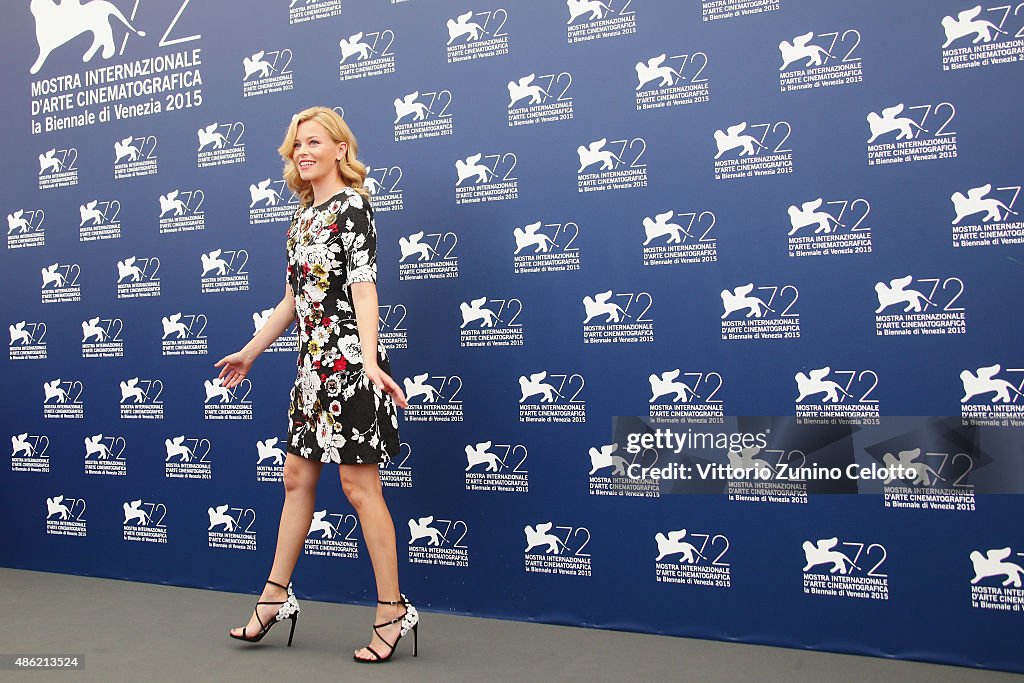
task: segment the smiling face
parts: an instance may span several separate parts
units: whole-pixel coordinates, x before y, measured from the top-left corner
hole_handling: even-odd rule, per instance
[[[337,162],[344,157],[347,147],[346,143],[334,141],[326,128],[315,120],[310,119],[299,124],[293,147],[292,160],[297,168],[301,179],[316,185],[326,180],[340,179]]]

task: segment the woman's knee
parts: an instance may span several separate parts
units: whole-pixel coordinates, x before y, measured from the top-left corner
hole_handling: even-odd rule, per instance
[[[315,490],[319,475],[321,464],[291,453],[288,453],[283,470],[283,481],[286,492],[308,490]]]
[[[343,492],[352,506],[358,510],[367,503],[382,497],[381,487],[379,477],[376,472],[376,467],[372,465],[343,465],[340,469],[340,476]]]

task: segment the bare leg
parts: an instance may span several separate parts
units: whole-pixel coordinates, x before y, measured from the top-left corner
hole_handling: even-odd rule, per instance
[[[383,498],[378,466],[374,464],[341,465],[339,469],[343,491],[357,513],[374,572],[378,599],[388,601],[399,600],[401,596],[398,579],[396,539],[392,518]],[[390,643],[394,643],[400,633],[401,625],[397,623],[378,630],[388,642],[386,643],[374,632],[370,645],[381,657],[387,657],[391,650]],[[384,605],[378,604],[374,624],[385,623],[402,615],[406,608],[401,605]],[[375,659],[374,655],[364,647],[355,653],[361,659]]]
[[[315,505],[316,488],[323,463],[288,453],[284,467],[285,502],[282,509],[275,555],[269,579],[283,586],[287,586],[309,530]],[[285,590],[267,583],[259,601],[284,601],[287,596]],[[260,606],[259,618],[266,624],[277,613],[277,605]],[[245,636],[252,636],[261,629],[255,611],[245,630]],[[242,628],[234,628],[231,633],[242,635]]]

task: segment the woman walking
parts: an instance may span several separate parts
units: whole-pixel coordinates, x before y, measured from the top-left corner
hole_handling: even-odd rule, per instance
[[[368,193],[363,186],[367,169],[357,158],[357,143],[344,120],[330,108],[314,107],[294,116],[279,152],[285,162],[285,180],[302,201],[287,232],[287,281],[284,296],[260,331],[243,349],[216,362],[224,387],[235,387],[248,373],[255,359],[296,320],[299,334],[298,370],[289,405],[288,453],[284,467],[285,494],[274,561],[267,582],[247,626],[231,630],[231,637],[256,643],[279,621],[291,619],[290,646],[299,610],[290,579],[312,521],[317,483],[324,463],[338,464],[343,491],[358,515],[375,576],[378,604],[370,643],[353,654],[357,662],[376,663],[389,661],[400,639],[412,630],[415,656],[419,615],[399,589],[394,525],[382,494],[378,466],[397,454],[399,448],[397,407],[407,407],[404,395],[393,379],[385,349],[378,342],[378,302],[376,288],[376,232]]]

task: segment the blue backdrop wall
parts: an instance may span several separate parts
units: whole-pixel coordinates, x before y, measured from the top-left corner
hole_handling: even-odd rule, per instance
[[[357,135],[377,213],[381,334],[413,404],[402,419],[402,455],[382,471],[398,532],[403,590],[424,609],[902,657],[1021,671],[1021,507],[1016,496],[974,495],[961,476],[986,460],[933,424],[863,442],[852,437],[889,415],[936,415],[1018,427],[1024,419],[1022,337],[1014,297],[1024,273],[1019,120],[1024,6],[937,1],[826,3],[807,0],[373,1],[23,0],[4,4],[2,34],[10,55],[0,110],[10,141],[0,205],[7,218],[2,312],[11,332],[0,405],[12,452],[0,478],[6,520],[0,565],[228,590],[255,591],[265,577],[275,539],[289,387],[297,338],[286,334],[234,393],[212,384],[214,361],[244,344],[283,291],[285,227],[297,201],[282,184],[277,146],[292,114],[315,103],[339,108]],[[688,495],[622,474],[628,464],[653,465],[667,452],[629,452],[611,424],[618,415],[740,429],[732,415],[779,415],[825,427],[820,453],[863,464],[894,458],[931,469],[916,486],[851,484],[866,495],[817,495],[814,483],[719,486],[715,495]],[[296,582],[300,596],[365,603],[372,583],[358,524],[333,477],[326,477]],[[760,457],[774,467],[816,460],[772,440]]]

